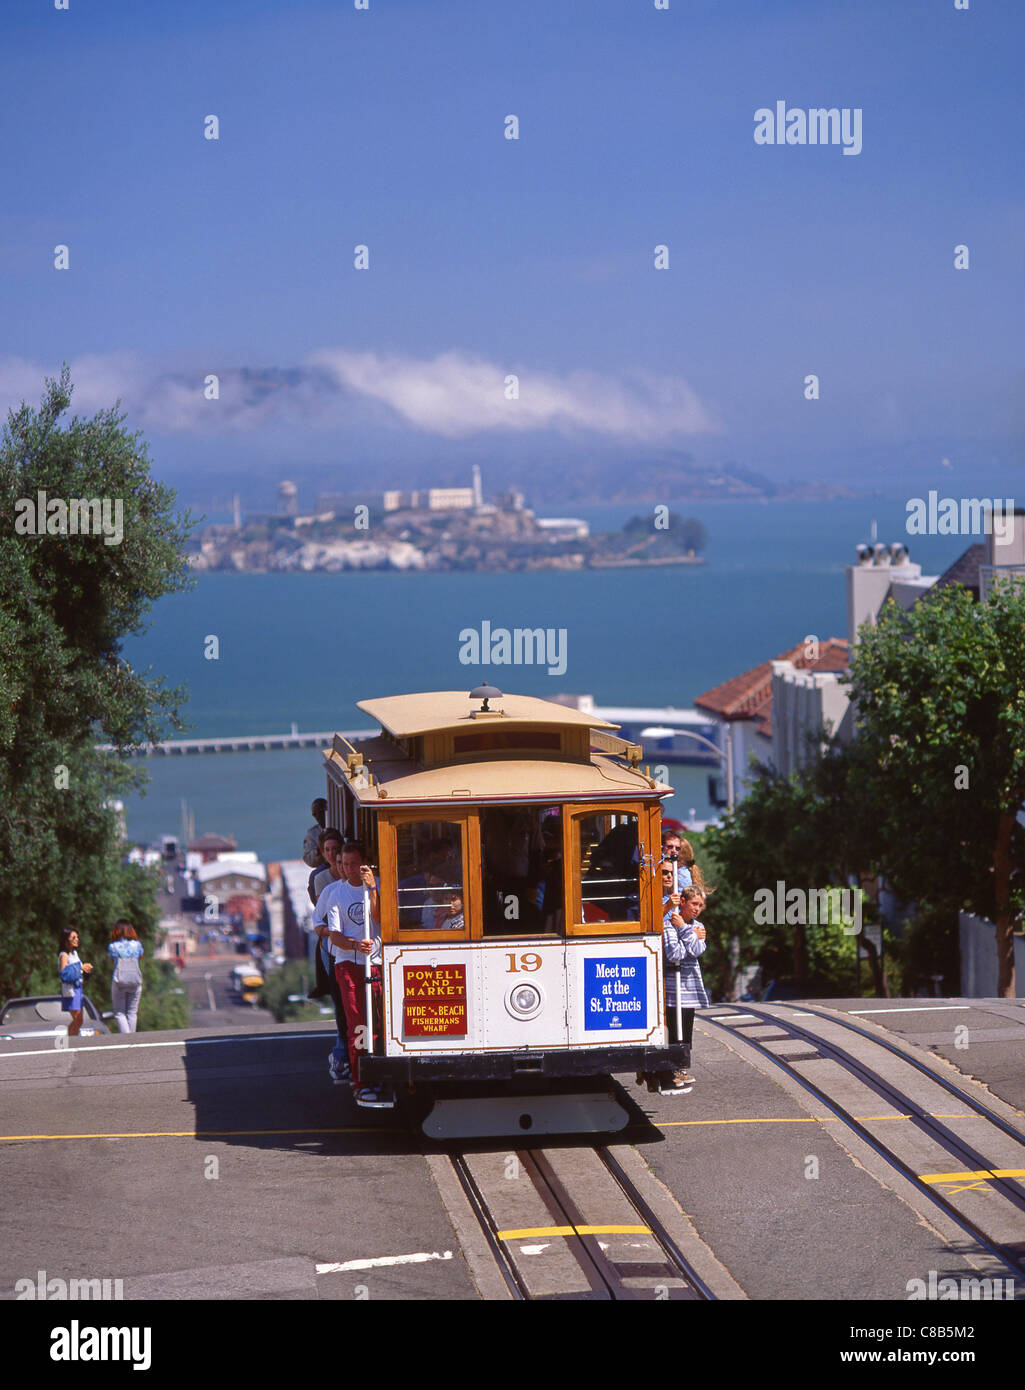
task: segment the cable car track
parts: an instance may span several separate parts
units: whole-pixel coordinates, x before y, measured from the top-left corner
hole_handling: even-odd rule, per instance
[[[548,1217],[549,1225],[527,1232],[505,1231],[494,1200],[489,1202],[484,1185],[475,1176],[465,1153],[450,1152],[448,1157],[512,1297],[519,1300],[554,1299],[629,1301],[660,1299],[695,1301],[714,1300],[714,1295],[612,1153],[598,1146],[575,1151],[595,1156],[636,1219],[634,1224],[603,1227],[590,1224],[565,1175],[560,1176],[546,1150],[517,1150],[514,1155],[519,1168],[529,1180]],[[556,1241],[563,1241],[582,1282],[563,1291],[539,1293],[531,1286],[538,1253]],[[653,1260],[616,1261],[609,1234],[631,1232],[636,1238],[633,1244],[651,1242]],[[525,1246],[526,1240],[546,1236],[545,1246]],[[560,1150],[561,1157],[575,1150]]]
[[[959,1100],[1016,1141],[1025,1144],[1025,1133],[954,1084],[950,1079],[944,1076],[912,1054],[899,1047],[888,1039],[879,1036],[843,1018],[803,1004],[802,1009],[827,1022],[833,1023],[874,1043],[896,1056],[940,1085]]]
[[[926,1198],[992,1256],[1021,1278],[1025,1278],[1025,1259],[1011,1253],[941,1193],[920,1178],[913,1168],[843,1106],[790,1064],[792,1060],[810,1060],[776,1054],[766,1043],[781,1039],[759,1040],[706,1014],[701,1019],[731,1036],[737,1036],[780,1068],[868,1144],[875,1153],[904,1176]],[[837,1045],[791,1021],[746,1005],[725,1017],[752,1015],[760,1025],[776,1026],[788,1037],[812,1045],[815,1056],[831,1060],[897,1110],[954,1157],[971,1164],[973,1170],[990,1172],[1005,1165],[993,1165],[970,1145],[903,1092]],[[878,1042],[928,1076],[930,1080],[1025,1147],[1025,1135],[916,1060],[907,1057],[900,1050],[853,1025],[845,1025],[873,1042]],[[1019,1180],[990,1176],[989,1183],[1015,1209],[1025,1214],[1025,1188]],[[825,1022],[841,1022],[829,1016],[809,1009]]]

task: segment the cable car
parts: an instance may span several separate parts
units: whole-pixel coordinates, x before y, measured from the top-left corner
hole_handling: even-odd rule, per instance
[[[690,1046],[668,1043],[664,1019],[660,858],[661,799],[672,791],[640,768],[641,748],[616,736],[617,726],[558,703],[483,687],[473,690],[408,694],[360,702],[358,707],[380,724],[380,734],[352,742],[337,734],[326,754],[328,823],[361,843],[367,863],[379,866],[382,952],[382,1019],[371,1055],[361,1055],[361,1078],[394,1094],[407,1089],[434,1102],[422,1125],[431,1137],[616,1131],[630,1119],[609,1080],[609,1073],[689,1066]]]

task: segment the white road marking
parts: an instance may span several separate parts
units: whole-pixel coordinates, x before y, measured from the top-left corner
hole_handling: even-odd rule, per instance
[[[746,1014],[724,1015],[716,1015],[716,1020],[720,1022],[727,1023],[738,1021],[755,1019],[758,1016]]]
[[[902,1007],[875,1009],[849,1010],[851,1014],[864,1015],[903,1012],[938,1011],[968,1011],[972,1006],[912,1006],[908,1007]]]
[[[519,1253],[527,1255],[538,1255],[550,1247],[550,1241],[545,1243],[534,1245],[526,1245],[518,1247]]]
[[[329,1032],[317,1033],[273,1035],[257,1035],[241,1034],[236,1037],[230,1037],[124,1044],[105,1044],[98,1048],[93,1048],[86,1050],[94,1054],[99,1051],[120,1050],[128,1049],[177,1047],[182,1048],[208,1044],[269,1040],[304,1040],[309,1038],[328,1039],[334,1035]],[[87,1051],[69,1046],[53,1047],[47,1049],[15,1052],[0,1052],[0,1061],[15,1057],[38,1056],[46,1056],[58,1051],[63,1055],[73,1055]]]
[[[395,1256],[352,1260],[340,1263],[316,1264],[315,1269],[317,1274],[328,1274],[382,1267],[425,1262],[436,1260],[448,1260],[453,1258],[453,1251],[443,1252],[424,1252]]]

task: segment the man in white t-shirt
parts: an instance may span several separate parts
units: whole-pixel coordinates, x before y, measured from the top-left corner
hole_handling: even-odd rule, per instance
[[[315,912],[315,930],[328,938],[345,1015],[349,1057],[353,1088],[357,1103],[377,1102],[382,1097],[376,1088],[360,1086],[359,1063],[360,1053],[366,1050],[365,963],[369,954],[372,970],[372,990],[375,1016],[380,1014],[381,982],[380,969],[381,953],[379,886],[370,867],[364,863],[362,846],[348,842],[334,861],[343,875],[327,886],[319,896]],[[371,922],[364,923],[364,889],[368,891]],[[379,1036],[380,1022],[375,1025],[375,1036]]]
[[[325,925],[317,929],[318,942],[315,954],[316,982],[308,997],[315,1000],[329,994],[334,1008],[337,1032],[337,1038],[329,1056],[329,1073],[334,1084],[348,1084],[351,1080],[348,1055],[346,1021],[341,995],[334,968],[335,963]],[[336,858],[341,852],[345,838],[339,830],[329,828],[320,832],[319,845],[325,864],[331,867],[310,871],[310,895],[315,908],[324,889],[341,876],[341,871],[335,869]]]

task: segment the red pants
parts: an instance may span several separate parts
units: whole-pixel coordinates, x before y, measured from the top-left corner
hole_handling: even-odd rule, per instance
[[[335,963],[335,975],[341,994],[347,1029],[347,1047],[354,1088],[360,1088],[359,1063],[360,1053],[367,1051],[365,1003],[365,965],[344,961]],[[381,1010],[382,991],[380,967],[372,966],[372,994],[374,1018],[374,1042],[379,1042],[381,1031]]]

